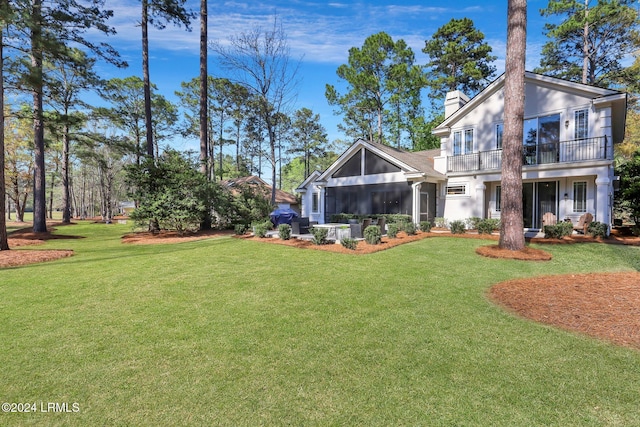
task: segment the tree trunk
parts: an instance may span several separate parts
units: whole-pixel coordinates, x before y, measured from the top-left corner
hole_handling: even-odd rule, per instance
[[[149,70],[149,65],[148,30],[148,4],[147,0],[142,0],[142,18],[141,22],[142,34],[142,59],[144,95],[145,109],[146,146],[146,153],[150,158],[154,158],[153,129],[151,107],[151,94]]]
[[[208,120],[208,53],[207,12],[207,0],[201,0],[200,9],[200,88],[199,111],[200,147],[200,168],[202,173],[207,176],[208,166],[208,128],[207,124]]]
[[[69,124],[64,124],[63,141],[62,164],[63,203],[63,209],[62,222],[68,225],[71,221],[71,204],[69,170],[69,152],[70,148],[69,135]],[[65,111],[65,115],[68,115],[68,111]]]
[[[5,250],[9,250],[7,229],[6,226],[6,198],[5,175],[4,123],[4,84],[0,89],[0,251]],[[0,82],[4,82],[4,72],[3,68],[4,64],[3,55],[3,29],[0,27]]]
[[[583,85],[588,83],[589,67],[589,38],[588,40],[589,32],[589,22],[588,24],[589,5],[588,7],[589,0],[585,0],[584,22],[583,35],[583,60],[582,81]]]
[[[507,52],[505,70],[504,99],[504,140],[502,154],[502,194],[501,225],[499,245],[501,248],[516,251],[524,249],[525,243],[523,229],[522,174],[522,158],[524,111],[524,96],[525,84],[524,80],[526,47],[526,20],[527,4],[526,0],[508,0]]]
[[[32,14],[33,20],[31,31],[31,46],[32,76],[34,84],[33,89],[33,112],[34,134],[34,178],[33,209],[33,232],[46,232],[46,187],[45,164],[44,129],[43,120],[43,73],[41,21],[41,0],[33,0]]]

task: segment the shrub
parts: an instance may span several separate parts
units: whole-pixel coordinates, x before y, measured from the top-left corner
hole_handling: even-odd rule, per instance
[[[479,217],[470,217],[465,220],[465,224],[468,229],[472,229],[477,230],[479,225],[479,223],[483,220]]]
[[[415,235],[417,230],[415,225],[413,222],[409,222],[405,224],[404,230],[407,235]]]
[[[549,226],[544,226],[543,229],[546,238],[554,238],[561,239],[566,236],[570,236],[573,232],[573,226],[571,222],[561,222],[557,224]]]
[[[357,246],[358,243],[356,239],[350,238],[346,237],[348,238],[344,238],[340,241],[341,245],[347,249],[351,250],[355,250]]]
[[[463,220],[457,220],[450,222],[449,227],[452,234],[463,234],[466,232],[465,223]]]
[[[638,225],[636,225],[632,227],[631,232],[634,236],[640,236],[640,226]]]
[[[377,226],[368,226],[364,231],[364,238],[367,243],[372,245],[379,244],[381,241],[381,232],[379,227]]]
[[[236,224],[234,227],[234,231],[236,235],[243,235],[247,233],[248,228],[247,224]]]
[[[434,219],[435,225],[436,227],[441,228],[446,228],[447,226],[447,220],[443,217],[437,217]]]
[[[254,234],[257,236],[261,238],[265,238],[267,234],[267,233],[271,228],[271,222],[269,221],[266,221],[262,222],[253,224]]]
[[[390,238],[396,238],[398,233],[400,229],[398,224],[394,223],[392,223],[387,225],[387,236]]]
[[[289,240],[291,236],[291,226],[288,224],[280,224],[278,227],[278,231],[279,237],[283,240]]]
[[[324,228],[312,227],[310,230],[310,232],[313,236],[312,242],[316,245],[323,245],[327,243],[327,239],[328,229]]]
[[[430,232],[431,230],[432,225],[430,221],[421,221],[419,225],[422,232]]]
[[[587,229],[588,234],[595,238],[604,238],[607,236],[608,226],[607,224],[599,222],[600,221],[595,221],[590,223]]]
[[[496,231],[499,227],[499,221],[500,220],[496,219],[487,218],[482,220],[478,222],[477,226],[477,230],[479,234],[491,234],[495,229]]]

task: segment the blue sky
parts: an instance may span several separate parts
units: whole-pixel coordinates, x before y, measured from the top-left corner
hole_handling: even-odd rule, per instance
[[[335,72],[338,66],[347,62],[349,47],[360,47],[368,36],[383,31],[389,34],[394,40],[403,39],[414,50],[417,64],[424,64],[428,58],[421,52],[425,42],[435,31],[453,18],[469,17],[485,36],[485,40],[493,47],[498,75],[503,72],[506,49],[507,0],[419,1],[415,0],[375,1],[351,1],[343,0],[324,2],[311,0],[241,1],[209,1],[209,39],[224,42],[231,35],[259,26],[269,28],[275,14],[281,20],[293,58],[300,61],[298,95],[294,109],[306,107],[319,114],[331,140],[344,137],[336,129],[341,117],[335,116],[324,95],[326,83],[341,86]],[[171,25],[162,30],[150,30],[150,74],[160,93],[172,101],[177,101],[174,92],[180,89],[180,83],[198,76],[199,22],[195,19],[191,33]],[[119,51],[130,67],[121,70],[107,64],[100,64],[99,73],[105,78],[141,75],[141,49],[139,20],[140,12],[139,1],[125,0],[109,0],[106,6],[115,11],[111,24],[117,29],[117,35],[108,37],[107,41]],[[540,50],[545,40],[543,33],[544,22],[538,11],[547,5],[546,0],[528,0],[528,27],[527,70],[538,66]],[[210,52],[209,73],[217,77],[225,77],[217,66],[215,56]],[[176,141],[172,144],[178,149],[195,149],[199,145],[194,141]],[[199,9],[199,1],[189,0],[188,7],[196,13]]]

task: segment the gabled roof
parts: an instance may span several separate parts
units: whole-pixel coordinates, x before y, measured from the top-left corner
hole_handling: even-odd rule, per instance
[[[574,82],[526,71],[525,74],[525,83],[528,82],[542,86],[553,87],[563,91],[579,94],[592,99],[597,103],[604,103],[611,102],[617,104],[618,108],[622,108],[626,110],[626,94],[622,92]],[[503,74],[486,87],[466,104],[448,117],[431,132],[438,136],[448,136],[451,126],[479,105],[496,92],[504,87],[505,74]],[[622,124],[624,124],[624,112],[618,110],[616,111],[623,114]]]
[[[314,170],[296,189],[296,191],[301,192],[303,192],[307,190],[307,186],[312,182],[316,181],[317,179],[321,174],[318,170]]]
[[[249,186],[255,188],[263,193],[269,199],[271,195],[272,187],[259,177],[255,176],[247,176],[243,177],[235,178],[221,181],[221,185],[233,192],[238,188],[242,186]],[[276,203],[282,203],[295,205],[298,204],[297,198],[292,194],[276,188],[275,195]]]
[[[363,147],[374,153],[400,168],[406,174],[424,174],[432,177],[444,179],[446,177],[435,170],[433,166],[433,157],[440,155],[440,150],[428,150],[416,152],[411,152],[399,149],[374,142],[358,139],[328,168],[315,181],[326,181],[334,172]]]

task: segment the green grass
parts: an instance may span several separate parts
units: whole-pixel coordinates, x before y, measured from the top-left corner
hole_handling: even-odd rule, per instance
[[[544,246],[555,258],[544,263],[486,259],[474,254],[475,247],[492,242],[451,238],[427,239],[368,256],[342,255],[230,238],[167,245],[137,246],[120,244],[120,236],[129,230],[127,225],[82,224],[58,228],[59,234],[75,234],[86,238],[50,241],[45,248],[72,248],[77,255],[58,261],[0,271],[0,402],[77,402],[81,412],[65,414],[40,413],[32,414],[0,413],[0,425],[101,425],[214,425],[237,426],[274,425],[438,425],[493,426],[640,425],[640,353],[517,318],[491,304],[484,295],[491,284],[512,278],[577,272],[640,270],[640,248],[595,244]]]

